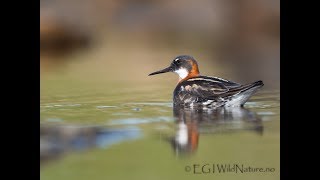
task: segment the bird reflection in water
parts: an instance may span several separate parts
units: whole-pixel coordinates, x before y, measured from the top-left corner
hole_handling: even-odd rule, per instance
[[[216,109],[205,109],[173,107],[173,112],[176,124],[175,136],[170,138],[170,142],[174,151],[176,155],[182,155],[193,154],[197,150],[201,133],[202,134],[206,134],[229,133],[243,131],[251,131],[256,133],[262,135],[263,131],[263,127],[261,119],[254,113],[245,108],[241,107],[226,108],[224,107]]]

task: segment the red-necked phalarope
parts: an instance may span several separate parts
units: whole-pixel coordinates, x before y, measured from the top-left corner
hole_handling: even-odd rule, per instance
[[[193,57],[187,55],[183,55],[175,58],[172,62],[170,66],[164,69],[149,74],[149,76],[162,73],[171,72],[176,72],[179,76],[179,80],[178,84],[175,89],[173,95],[173,99],[174,105],[180,105],[189,107],[198,106],[216,107],[227,106],[243,106],[250,97],[260,88],[264,85],[262,81],[258,81],[248,84],[243,85],[231,81],[216,77],[202,76],[200,75],[197,62]]]

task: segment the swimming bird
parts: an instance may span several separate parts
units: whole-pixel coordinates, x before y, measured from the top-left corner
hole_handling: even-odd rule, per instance
[[[177,85],[173,93],[173,104],[176,106],[192,107],[196,106],[207,107],[219,107],[224,106],[228,107],[233,106],[243,106],[252,95],[265,84],[261,80],[251,83],[243,85],[235,82],[217,77],[205,76],[200,75],[197,61],[191,56],[187,55],[182,55],[175,58],[172,62],[169,67],[149,74],[149,76],[168,72],[174,72],[179,75],[179,80]]]

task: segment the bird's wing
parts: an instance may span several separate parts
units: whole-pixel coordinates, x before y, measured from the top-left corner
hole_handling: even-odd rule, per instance
[[[202,99],[215,99],[218,97],[225,97],[232,96],[239,93],[246,91],[255,87],[259,87],[263,86],[263,82],[262,81],[258,81],[256,82],[243,85],[230,81],[219,78],[212,77],[200,76],[201,77],[197,77],[191,78],[181,83],[181,85],[184,89],[189,95],[199,97]]]
[[[191,91],[194,91],[195,95],[196,94],[202,95],[206,97],[213,95],[217,95],[225,93],[227,93],[229,90],[241,87],[241,84],[236,83],[231,81],[215,77],[200,76],[198,77],[191,78],[183,82],[185,87],[191,86]]]
[[[191,78],[181,83],[180,86],[187,94],[205,99],[215,99],[216,97],[228,92],[230,87],[232,87],[230,85],[222,82],[211,79],[199,77],[195,77],[197,78]]]
[[[227,80],[220,78],[216,77],[204,76],[200,76],[200,78],[204,79],[204,80],[213,82],[214,83],[220,83],[224,85],[226,87],[230,89],[236,88],[242,86],[241,84],[228,80]]]

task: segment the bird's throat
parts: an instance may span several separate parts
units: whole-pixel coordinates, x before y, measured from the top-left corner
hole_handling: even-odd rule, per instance
[[[175,74],[176,72],[179,76],[179,80],[182,79],[186,78],[189,74],[189,73],[186,69],[182,68],[175,71]]]

